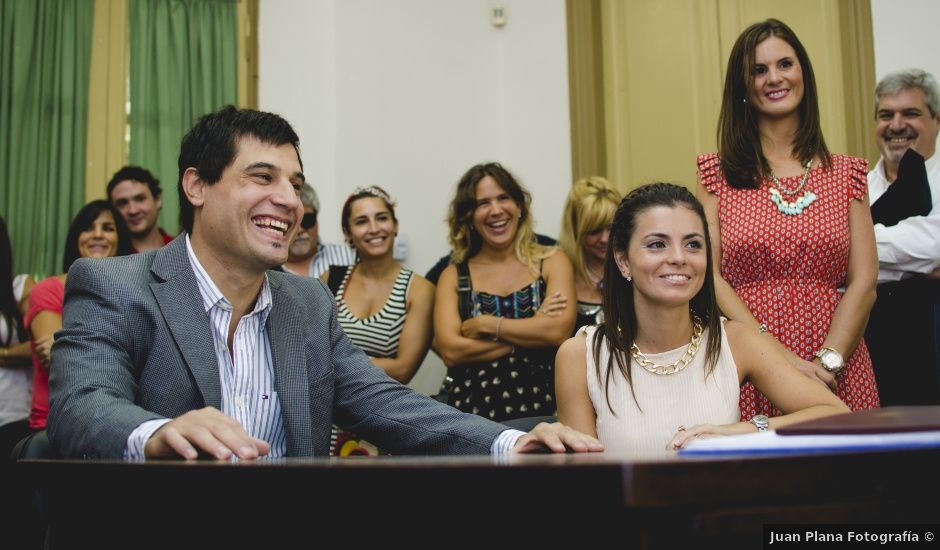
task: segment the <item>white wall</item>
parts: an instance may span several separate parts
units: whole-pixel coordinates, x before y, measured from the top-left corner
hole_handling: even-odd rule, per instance
[[[444,219],[457,180],[473,163],[500,161],[518,177],[533,195],[533,212],[537,231],[554,236],[558,233],[562,208],[571,179],[565,8],[563,0],[268,0],[259,3],[259,108],[280,113],[292,123],[300,136],[305,173],[318,192],[322,203],[321,234],[327,241],[340,241],[339,212],[344,198],[357,186],[379,184],[397,198],[401,233],[410,242],[406,264],[423,274],[448,249]],[[435,392],[444,369],[433,352],[412,385],[424,392]],[[503,5],[508,24],[497,30],[489,20],[492,6]]]
[[[875,66],[876,78],[880,79],[891,71],[909,68],[920,68],[940,79],[940,39],[937,34],[940,27],[940,3],[936,0],[871,0],[872,18],[875,54]]]

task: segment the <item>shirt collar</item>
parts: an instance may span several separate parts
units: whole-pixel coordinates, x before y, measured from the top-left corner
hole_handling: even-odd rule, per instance
[[[186,234],[186,246],[188,255],[196,277],[197,283],[203,302],[204,307],[207,312],[216,306],[231,311],[232,307],[231,303],[227,300],[201,264],[194,252],[191,243],[190,234]],[[262,324],[266,321],[272,305],[272,299],[267,274],[265,274],[262,287],[253,309],[248,315],[262,313]]]
[[[940,163],[940,155],[935,151],[933,155],[929,158],[925,160],[925,166],[926,170],[929,174],[935,170]]]
[[[879,178],[886,181],[885,162],[884,157],[880,157],[878,161],[873,170],[874,173],[878,175]]]
[[[940,164],[940,154],[936,152],[929,158],[925,159],[925,168],[928,174],[932,173]],[[884,182],[888,183],[886,175],[884,157],[880,157],[878,162],[875,167],[874,170]]]

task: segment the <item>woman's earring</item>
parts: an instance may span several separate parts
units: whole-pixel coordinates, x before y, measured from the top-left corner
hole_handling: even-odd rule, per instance
[[[626,280],[629,282],[633,281],[632,280],[632,277],[628,272],[625,276]]]

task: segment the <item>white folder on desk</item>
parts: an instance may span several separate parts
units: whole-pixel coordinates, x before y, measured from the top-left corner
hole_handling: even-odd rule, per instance
[[[678,453],[682,456],[736,455],[765,454],[769,455],[790,454],[801,454],[828,451],[865,451],[940,448],[940,431],[847,435],[792,435],[782,436],[773,431],[731,436],[696,439],[689,442]]]

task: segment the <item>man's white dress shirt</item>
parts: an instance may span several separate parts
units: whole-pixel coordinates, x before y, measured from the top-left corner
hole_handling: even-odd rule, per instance
[[[935,154],[926,161],[926,170],[932,198],[932,208],[928,215],[908,217],[890,228],[878,223],[874,225],[875,236],[879,263],[878,283],[900,280],[909,277],[914,273],[929,273],[940,265],[940,154]],[[873,204],[885,193],[889,185],[884,173],[884,159],[882,158],[868,175],[869,203]]]

